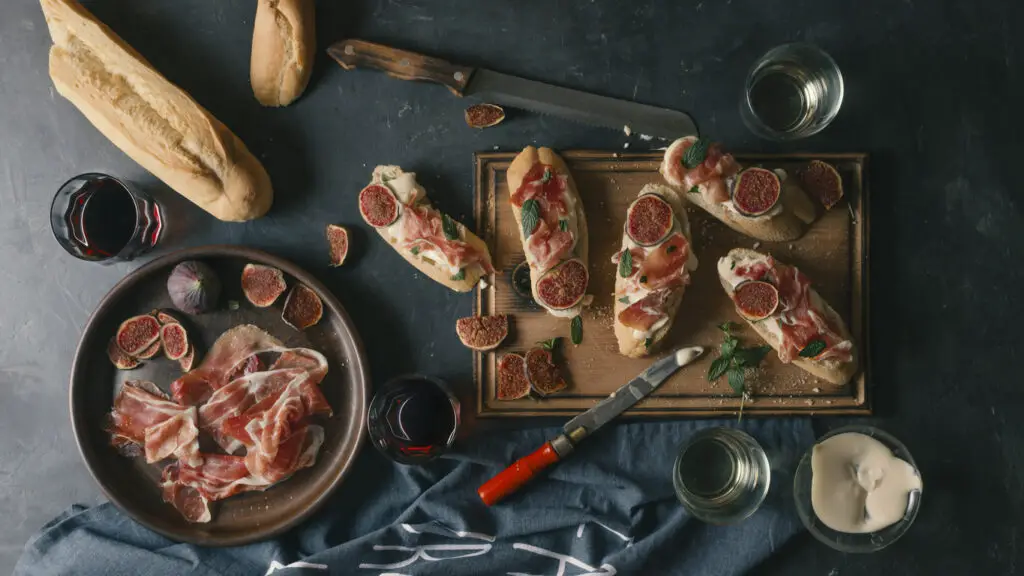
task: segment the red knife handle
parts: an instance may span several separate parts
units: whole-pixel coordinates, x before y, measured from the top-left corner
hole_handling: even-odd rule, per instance
[[[489,506],[494,505],[527,483],[540,472],[552,464],[558,462],[560,458],[549,441],[540,448],[534,452],[520,459],[497,475],[489,480],[478,489],[478,494],[485,504]]]
[[[395,78],[406,80],[415,80],[432,82],[444,85],[457,96],[461,97],[475,68],[456,65],[440,59],[357,39],[347,39],[328,47],[328,53],[346,70],[362,67],[380,70]]]

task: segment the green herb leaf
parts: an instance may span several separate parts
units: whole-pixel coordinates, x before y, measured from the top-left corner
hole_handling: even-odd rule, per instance
[[[666,253],[670,254],[676,251],[678,246],[674,245],[668,245],[666,249]]]
[[[571,329],[571,339],[574,345],[578,345],[582,342],[583,332],[583,324],[581,316],[577,315],[572,319],[570,327]]]
[[[742,367],[754,368],[758,366],[768,353],[772,350],[771,346],[764,345],[759,347],[745,348],[736,350],[734,354],[737,364]]]
[[[704,138],[700,138],[691,145],[682,156],[682,164],[688,169],[694,169],[706,160],[708,150],[711,144],[711,140]]]
[[[713,361],[709,369],[707,377],[709,381],[714,381],[723,375],[730,365],[730,359],[725,357],[719,357]]]
[[[720,348],[720,355],[724,358],[731,359],[737,347],[739,340],[731,336],[727,336],[722,344]]]
[[[461,281],[465,279],[465,269],[463,268],[464,269],[460,269],[458,273],[452,276],[451,275],[451,280],[454,281]]]
[[[730,266],[730,270],[734,270],[736,266],[736,262],[734,261],[732,261]]]
[[[525,238],[529,237],[537,227],[539,222],[539,205],[536,199],[528,199],[523,204],[521,210],[521,218],[523,234]]]
[[[550,168],[545,168],[543,175],[540,181],[543,185],[543,183],[547,183],[551,180],[552,176],[552,173]]]
[[[647,281],[647,277],[646,275],[642,275],[639,279],[640,283],[646,283]]]
[[[688,191],[688,193],[698,193],[700,192],[699,187],[698,185],[693,185]]]
[[[621,303],[628,304],[630,303],[630,300],[628,296],[624,296],[620,298],[617,300]]]
[[[745,388],[745,376],[744,369],[739,367],[732,367],[727,371],[728,382],[733,391],[738,395],[742,395]]]
[[[565,219],[560,219],[559,222],[559,227],[560,231],[564,232],[568,231],[568,221]]]
[[[730,334],[732,329],[733,323],[729,321],[727,321],[717,326],[720,330],[727,334]]]
[[[227,304],[228,304],[228,309],[234,311],[234,310],[238,310],[240,307],[239,301],[235,300],[229,300]]]
[[[413,246],[410,251],[412,254],[413,255],[418,255],[420,252],[420,248],[417,246]]]
[[[455,221],[446,214],[442,214],[442,226],[445,237],[449,240],[457,240],[459,237],[459,230]]]
[[[633,273],[632,268],[632,256],[629,249],[625,249],[620,257],[619,266],[619,275],[624,278],[629,277]]]
[[[547,351],[552,351],[556,349],[562,337],[555,337],[550,339],[537,342],[538,346]]]
[[[645,341],[645,348],[647,348],[649,349],[653,341],[653,339],[651,338],[646,338]]]
[[[821,354],[827,346],[825,341],[821,339],[815,339],[808,343],[799,353],[799,357],[810,358],[814,358]]]

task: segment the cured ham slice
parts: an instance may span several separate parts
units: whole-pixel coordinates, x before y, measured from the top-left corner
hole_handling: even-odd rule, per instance
[[[656,290],[689,282],[689,277],[685,267],[690,251],[689,243],[684,235],[680,233],[676,233],[648,253],[643,259],[639,267],[638,281],[641,285],[650,290]]]
[[[304,425],[295,429],[281,442],[275,455],[271,457],[258,450],[249,451],[245,458],[247,468],[254,478],[271,484],[283,481],[299,470],[313,465],[320,448],[324,440],[324,431],[322,427],[315,425]]]
[[[555,167],[537,162],[527,173],[518,189],[511,194],[511,203],[519,209],[529,200],[537,201],[539,222],[527,239],[525,251],[531,265],[540,272],[544,272],[552,268],[561,260],[569,256],[575,246],[575,239],[566,222],[570,211],[567,174],[559,174]]]
[[[696,142],[696,138],[683,138],[670,148],[664,160],[663,171],[667,181],[674,186],[688,192],[693,186],[703,186],[701,193],[710,200],[720,203],[730,200],[729,190],[724,180],[738,173],[742,168],[732,155],[723,152],[719,143],[712,144],[708,149],[704,162],[689,170],[683,163],[684,153]]]
[[[161,485],[164,501],[173,505],[188,521],[200,523],[208,522],[213,518],[208,506],[210,502],[227,498],[245,491],[263,490],[272,484],[253,477],[246,467],[244,457],[218,454],[203,454],[202,465],[194,466],[181,462],[168,465],[162,472]]]
[[[282,348],[282,343],[254,325],[242,325],[224,332],[215,342],[199,367],[185,374],[171,384],[171,393],[174,400],[183,405],[197,405],[206,401],[213,392],[227,384],[242,362],[248,362],[249,358],[263,351]]]
[[[184,407],[172,401],[151,382],[141,381],[126,381],[115,399],[113,409],[108,419],[107,430],[112,434],[111,443],[124,454],[131,456],[137,455],[141,446],[147,462],[152,463],[174,455],[196,466],[202,462],[198,452],[198,434],[196,409],[192,407]]]
[[[574,247],[574,238],[570,232],[551,227],[546,221],[542,220],[528,239],[526,253],[532,265],[541,273],[551,269],[571,253]]]
[[[403,208],[399,224],[401,230],[399,235],[402,239],[402,248],[411,250],[415,248],[421,251],[432,251],[444,258],[448,267],[455,270],[476,264],[480,265],[486,273],[492,273],[493,269],[488,255],[483,254],[467,242],[456,239],[449,239],[444,232],[441,212],[428,205],[408,205]]]
[[[641,332],[650,332],[657,322],[668,319],[664,304],[669,294],[669,290],[661,290],[647,295],[620,312],[617,320],[625,326]]]

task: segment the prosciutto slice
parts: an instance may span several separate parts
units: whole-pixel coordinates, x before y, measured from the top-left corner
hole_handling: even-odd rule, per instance
[[[539,219],[537,227],[532,231],[527,240],[525,250],[532,267],[541,272],[549,270],[571,253],[575,245],[575,238],[562,221],[568,218],[570,209],[567,199],[568,175],[560,174],[553,166],[537,163],[529,170],[520,186],[511,196],[511,203],[520,209],[527,200],[537,201]]]
[[[171,384],[171,395],[178,404],[194,406],[205,402],[215,391],[229,383],[239,370],[253,369],[250,358],[263,351],[282,348],[282,343],[254,325],[242,325],[224,332],[217,340],[206,355],[200,366],[177,379]]]
[[[625,326],[644,333],[649,332],[658,321],[669,316],[664,309],[665,303],[670,293],[668,290],[661,290],[649,294],[626,308],[619,313],[618,321]]]
[[[399,225],[401,229],[402,247],[408,250],[415,248],[422,251],[432,250],[444,257],[448,266],[454,270],[477,264],[488,274],[494,271],[488,254],[484,254],[468,243],[462,240],[448,238],[444,233],[441,213],[429,205],[407,205],[403,207]]]
[[[126,381],[116,397],[106,428],[111,434],[111,443],[123,453],[130,456],[137,455],[141,446],[147,462],[151,463],[175,456],[195,466],[203,463],[198,449],[197,413],[195,407],[184,407],[172,401],[151,382],[143,381]]]
[[[210,502],[227,498],[245,491],[262,490],[272,485],[252,476],[246,467],[244,457],[218,454],[203,454],[202,465],[192,466],[187,463],[179,461],[164,468],[161,479],[161,487],[164,501],[173,505],[188,521],[201,523],[210,521],[212,517],[209,506]]]
[[[683,155],[696,142],[696,138],[688,137],[676,141],[667,151],[663,162],[662,171],[668,183],[687,192],[694,186],[700,186],[702,195],[709,200],[720,203],[728,201],[731,197],[724,180],[738,173],[742,168],[731,154],[724,153],[717,142],[709,147],[704,162],[689,170],[683,163]]]

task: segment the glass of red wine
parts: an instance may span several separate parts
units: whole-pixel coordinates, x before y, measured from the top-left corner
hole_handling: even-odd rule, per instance
[[[460,403],[445,383],[438,379],[423,375],[413,374],[398,377],[388,382],[378,390],[370,404],[367,420],[367,424],[372,443],[382,454],[402,464],[423,464],[446,452],[454,442],[460,421]]]
[[[163,214],[160,206],[148,195],[117,178],[99,173],[86,173],[73,178],[60,187],[52,202],[50,217],[52,231],[56,239],[67,252],[80,259],[97,262],[128,261],[146,252],[159,242],[163,226]]]

